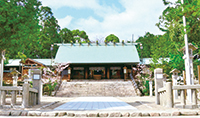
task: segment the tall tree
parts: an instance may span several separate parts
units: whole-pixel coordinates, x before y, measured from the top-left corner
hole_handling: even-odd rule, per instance
[[[0,3],[0,33],[0,51],[6,49],[6,57],[11,58],[15,58],[19,51],[20,52],[25,53],[32,41],[37,40],[38,29],[39,27],[38,22],[38,14],[39,8],[42,4],[37,0],[31,0],[27,1],[21,0],[1,0]]]
[[[59,34],[62,40],[62,42],[69,43],[70,43],[72,42],[70,41],[75,42],[75,40],[73,36],[72,31],[66,28],[65,28],[61,30],[60,30]]]
[[[85,42],[89,42],[90,41],[88,37],[88,36],[85,31],[81,31],[77,29],[75,30],[73,30],[72,33],[74,40],[72,41],[76,41],[81,42],[79,41]]]
[[[153,55],[152,54],[151,46],[155,44],[157,42],[155,42],[158,37],[159,36],[156,36],[148,32],[147,32],[144,37],[139,37],[136,41],[137,43],[141,43],[143,48],[142,50],[141,47],[138,45],[136,46],[139,54],[140,58],[149,58]]]
[[[184,70],[184,60],[182,59],[183,53],[178,51],[184,46],[184,39],[183,37],[185,33],[184,30],[182,16],[184,15],[186,16],[187,26],[186,25],[189,42],[194,43],[192,44],[198,45],[200,44],[199,42],[200,38],[198,38],[200,35],[199,31],[200,29],[200,19],[199,15],[200,13],[200,1],[198,0],[184,0],[186,4],[181,4],[180,0],[178,0],[174,3],[168,2],[166,0],[162,0],[164,1],[164,3],[167,7],[163,12],[159,19],[160,19],[159,23],[156,24],[160,30],[164,31],[166,33],[158,40],[156,45],[152,47],[153,54],[152,56],[154,61],[156,62],[156,60],[160,57],[170,57],[170,62],[162,66],[167,66],[171,68],[171,69],[176,68],[180,70]],[[182,8],[184,8],[184,11],[182,11]]]
[[[59,43],[61,42],[61,38],[60,38],[58,33],[60,29],[60,25],[59,27],[58,22],[56,19],[53,15],[51,8],[42,6],[40,9],[40,14],[39,12],[40,18],[40,29],[39,40],[37,42],[38,46],[34,48],[35,50],[35,54],[31,57],[36,57],[36,55],[40,57],[41,58],[51,58],[51,52],[54,57],[56,53],[58,47],[54,47],[54,49],[52,50],[50,50],[51,45],[55,43]]]
[[[119,38],[113,34],[111,34],[107,36],[105,40],[107,42],[119,42]]]

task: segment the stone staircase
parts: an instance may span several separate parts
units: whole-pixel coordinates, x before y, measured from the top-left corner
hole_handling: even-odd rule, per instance
[[[69,97],[75,97],[94,96],[111,96],[115,97],[120,96],[118,97],[136,96],[136,94],[135,90],[131,81],[115,80],[111,81],[112,80],[108,81],[92,81],[72,82],[63,82],[60,89],[59,90],[56,96]]]

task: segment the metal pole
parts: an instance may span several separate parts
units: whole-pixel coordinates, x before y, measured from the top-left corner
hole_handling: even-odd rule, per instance
[[[186,28],[186,19],[184,15],[183,16],[183,23],[185,35],[184,34],[185,44],[185,48],[186,58],[185,65],[186,75],[186,79],[187,85],[191,85],[192,83],[191,73],[190,64],[189,50],[188,45],[188,40],[186,30],[185,26]],[[193,103],[192,102],[192,97],[191,90],[189,90],[188,93],[188,98],[189,102]],[[184,4],[184,2],[185,1],[181,0],[181,3]],[[183,7],[182,10],[184,10]]]

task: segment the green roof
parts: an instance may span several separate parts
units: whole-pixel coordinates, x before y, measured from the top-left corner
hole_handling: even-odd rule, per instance
[[[140,62],[137,50],[135,46],[135,44],[126,44],[122,45],[121,43],[116,43],[115,45],[112,43],[108,43],[107,45],[103,44],[100,44],[96,45],[96,43],[88,44],[81,44],[75,43],[77,44],[58,44],[59,48],[56,55],[55,59],[55,63],[61,63],[68,62],[72,64],[99,64],[118,63],[133,64],[138,63]]]

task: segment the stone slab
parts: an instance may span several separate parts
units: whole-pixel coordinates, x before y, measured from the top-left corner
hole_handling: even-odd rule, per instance
[[[76,111],[93,110],[121,110],[119,111],[123,110],[127,111],[128,110],[136,110],[138,109],[116,98],[112,97],[81,97],[77,98],[58,107],[53,110],[67,110]]]

